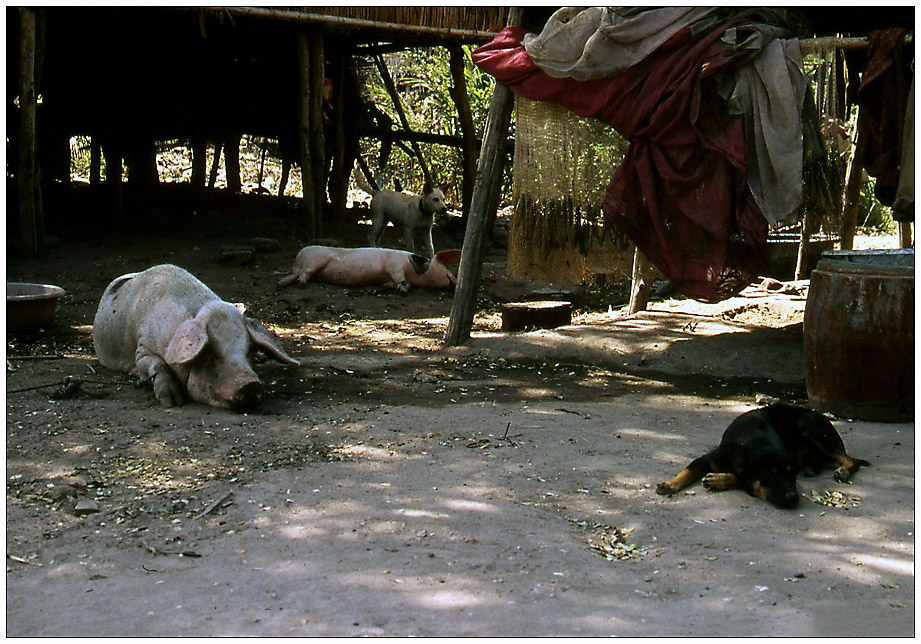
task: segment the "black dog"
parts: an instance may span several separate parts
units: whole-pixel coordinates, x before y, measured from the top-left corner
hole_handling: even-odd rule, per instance
[[[672,480],[660,483],[656,490],[658,494],[672,495],[703,478],[703,486],[712,492],[741,488],[751,495],[783,508],[795,508],[799,499],[796,484],[797,473],[812,476],[836,462],[839,466],[834,473],[835,480],[846,483],[861,466],[870,465],[867,461],[853,458],[846,453],[842,439],[826,417],[811,410],[786,404],[775,404],[740,415],[726,429],[718,447],[693,461]]]

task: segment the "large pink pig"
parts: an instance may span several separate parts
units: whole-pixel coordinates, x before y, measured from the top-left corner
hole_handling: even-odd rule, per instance
[[[277,360],[289,364],[300,364],[284,352],[275,336],[256,320],[245,317],[235,305],[221,300],[212,290],[184,269],[171,265],[159,265],[138,273],[124,275],[112,281],[103,294],[94,321],[93,337],[97,355],[102,365],[111,369],[138,375],[142,382],[152,381],[155,397],[166,407],[181,405],[185,395],[196,401],[217,407],[244,410],[261,402],[265,395],[263,386],[249,363],[249,353],[258,348]]]
[[[309,246],[302,249],[297,255],[290,275],[280,280],[279,286],[284,287],[297,282],[304,284],[314,278],[332,284],[347,286],[359,286],[382,285],[396,289],[405,295],[412,286],[423,286],[453,290],[456,279],[446,266],[460,261],[460,250],[446,250],[438,252],[431,260],[407,251],[378,248],[343,248],[320,246]]]

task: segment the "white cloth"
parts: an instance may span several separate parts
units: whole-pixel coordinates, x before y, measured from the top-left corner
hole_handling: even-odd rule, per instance
[[[569,77],[580,81],[617,75],[638,63],[679,31],[715,13],[716,9],[711,7],[673,7],[653,8],[631,7],[565,7],[555,12],[547,22],[540,34],[526,34],[523,43],[526,51],[534,63],[551,77]]]
[[[796,221],[803,198],[803,148],[802,115],[803,103],[807,89],[807,80],[802,71],[801,50],[797,39],[786,40],[775,38],[768,32],[763,41],[750,39],[743,46],[758,52],[750,61],[733,69],[734,86],[728,97],[730,113],[742,115],[744,123],[748,170],[748,184],[755,200],[770,225]]]

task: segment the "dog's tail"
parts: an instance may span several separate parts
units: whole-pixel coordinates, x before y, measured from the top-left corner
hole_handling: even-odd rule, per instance
[[[373,196],[379,192],[379,191],[370,186],[363,172],[356,162],[354,175],[355,177],[356,183],[361,190]]]

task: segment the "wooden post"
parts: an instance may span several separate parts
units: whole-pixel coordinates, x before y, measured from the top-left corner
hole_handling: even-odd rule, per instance
[[[192,171],[190,179],[191,186],[196,190],[203,189],[205,182],[205,176],[207,164],[206,162],[207,140],[202,137],[196,137],[191,140],[192,152]]]
[[[469,339],[476,307],[476,302],[487,235],[496,215],[502,182],[502,167],[505,157],[505,146],[514,100],[513,92],[506,86],[497,84],[491,101],[481,149],[458,273],[458,278],[449,321],[444,342],[445,346],[456,346]],[[520,25],[524,8],[514,7],[510,9],[509,25]]]
[[[282,171],[279,183],[278,192],[278,197],[283,197],[288,182],[291,165],[290,161],[286,159],[283,159],[282,164]]]
[[[472,195],[477,165],[477,142],[475,128],[470,106],[465,77],[465,58],[463,50],[460,46],[453,46],[449,48],[450,54],[450,65],[453,81],[451,94],[457,108],[463,139],[462,209],[465,218],[469,214],[470,202]]]
[[[304,231],[310,240],[316,238],[321,234],[322,205],[325,201],[325,187],[322,176],[324,149],[322,122],[323,58],[323,45],[321,36],[300,32],[297,39],[298,47],[300,102],[299,108],[298,143],[302,180],[302,204],[304,212],[302,223]]]
[[[356,162],[361,172],[372,189],[379,190],[380,188],[363,158],[360,155],[356,157]]]
[[[865,134],[860,127],[859,109],[858,108],[857,127],[854,145],[847,163],[840,246],[841,250],[852,250],[859,208],[860,191],[863,175],[862,150]]]
[[[325,72],[325,56],[323,35],[315,34],[310,40],[311,53],[310,58],[311,63],[310,76],[311,80],[310,105],[310,117],[309,142],[312,147],[311,153],[312,171],[312,187],[314,203],[314,236],[318,237],[323,235],[322,213],[326,202],[327,166],[325,158],[325,139],[323,121],[324,88]]]
[[[97,187],[100,183],[101,173],[101,150],[97,136],[92,136],[90,145],[91,149],[90,174],[90,184]]]
[[[411,133],[411,129],[401,103],[392,78],[384,62],[381,54],[376,54],[375,59],[379,72],[393,103],[405,132]],[[422,170],[425,181],[435,185],[432,176],[426,163],[425,162],[418,144],[414,139],[409,141]]]
[[[913,222],[903,222],[898,222],[898,227],[900,243],[900,248],[905,249],[912,248],[914,247],[913,234]]]
[[[649,298],[651,292],[652,274],[652,264],[646,255],[637,248],[635,250],[632,275],[632,282],[628,314],[633,315],[641,311],[645,311],[647,307]]]
[[[810,233],[808,226],[811,224],[808,214],[804,213],[802,219],[800,237],[798,248],[796,266],[794,274],[794,280],[801,280],[806,279],[807,275],[808,257],[808,252]]]
[[[221,140],[216,140],[214,146],[212,163],[209,175],[208,186],[210,189],[214,189],[219,168],[223,144]]]
[[[227,190],[233,193],[240,193],[242,190],[242,185],[240,169],[240,146],[241,134],[234,133],[229,136],[224,145],[225,175]]]
[[[344,122],[345,90],[346,68],[352,55],[341,42],[333,63],[332,110],[333,118],[332,136],[333,140],[331,145],[333,156],[329,190],[334,220],[339,228],[344,225],[349,181],[351,173],[351,167],[346,165],[345,127]]]
[[[106,183],[111,189],[114,205],[114,211],[116,214],[118,222],[121,223],[124,212],[124,186],[122,180],[123,162],[125,153],[121,142],[115,143],[111,139],[107,142],[102,144],[102,151],[105,159],[106,171]]]
[[[42,251],[44,246],[44,225],[41,198],[41,191],[37,150],[37,128],[36,121],[37,105],[35,84],[36,70],[36,9],[21,6],[19,10],[20,28],[19,104],[19,128],[18,171],[17,183],[20,231],[20,239],[23,250],[28,254],[35,255]]]

